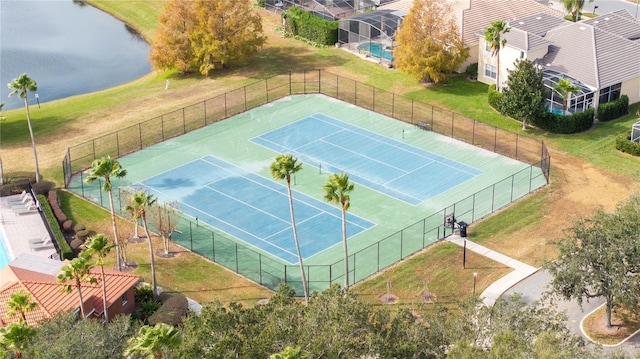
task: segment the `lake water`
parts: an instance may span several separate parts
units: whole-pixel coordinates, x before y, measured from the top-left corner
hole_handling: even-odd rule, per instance
[[[9,90],[6,84],[25,72],[37,82],[40,103],[80,94],[94,92],[132,81],[150,72],[151,68],[148,59],[149,45],[120,21],[105,13],[89,5],[81,5],[70,0],[1,0],[0,5],[0,103],[5,103],[4,110],[23,107],[23,101],[16,95],[8,97]],[[29,93],[29,103],[35,105],[35,93]]]

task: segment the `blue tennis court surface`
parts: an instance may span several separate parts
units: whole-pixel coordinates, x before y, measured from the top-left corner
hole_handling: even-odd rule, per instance
[[[353,181],[412,205],[417,205],[473,178],[479,175],[482,171],[424,150],[338,120],[322,114],[315,114],[251,139],[255,143],[271,149],[279,153],[290,153],[304,162],[330,172],[347,172]]]
[[[133,186],[155,194],[161,202],[178,201],[180,210],[247,243],[270,253],[290,263],[298,263],[290,218],[289,201],[286,184],[270,180],[242,169],[213,156],[207,156],[139,182]],[[294,206],[298,236],[303,258],[308,258],[342,241],[341,212],[339,208],[293,190]],[[373,226],[373,223],[351,214],[347,212],[347,235],[351,237]]]

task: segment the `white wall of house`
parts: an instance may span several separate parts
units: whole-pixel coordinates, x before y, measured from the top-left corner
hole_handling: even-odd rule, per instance
[[[626,81],[621,84],[621,93],[626,94],[629,98],[629,103],[632,104],[640,102],[640,76],[631,79]]]

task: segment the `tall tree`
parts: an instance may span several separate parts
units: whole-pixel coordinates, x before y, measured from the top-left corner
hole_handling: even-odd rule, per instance
[[[492,51],[492,56],[496,56],[497,61],[496,72],[496,87],[498,91],[501,91],[500,74],[501,69],[500,64],[500,51],[506,45],[507,40],[502,36],[510,31],[510,29],[505,21],[499,20],[492,22],[490,26],[485,29],[484,34],[485,41],[488,42],[490,50]]]
[[[562,98],[562,114],[565,115],[568,107],[570,104],[571,97],[573,93],[579,90],[580,88],[572,83],[570,79],[561,79],[554,85],[554,89]]]
[[[117,267],[118,271],[122,271],[122,266],[126,264],[126,257],[125,250],[119,238],[118,234],[112,190],[112,179],[126,177],[127,171],[121,167],[120,163],[109,156],[106,156],[101,158],[94,160],[88,170],[88,175],[84,182],[89,183],[89,184],[100,178],[104,180],[102,187],[102,190],[107,191],[109,200],[112,225],[114,236],[114,242],[116,246]]]
[[[294,211],[293,198],[291,188],[291,176],[300,171],[302,167],[302,163],[300,163],[290,154],[285,155],[278,155],[272,163],[270,167],[270,171],[274,179],[279,180],[285,180],[287,184],[291,223],[292,221],[292,229],[299,262],[305,300],[305,304],[308,304],[309,299],[308,284],[306,280],[306,276],[303,263],[303,259],[298,238]]]
[[[166,3],[164,11],[159,17],[159,26],[149,52],[149,58],[153,67],[157,69],[171,69],[175,68],[183,73],[190,72],[194,61],[194,56],[189,37],[190,32],[194,29],[195,14],[194,13],[193,2],[189,0],[170,0]]]
[[[571,14],[572,20],[573,22],[577,22],[580,18],[582,10],[584,6],[585,2],[584,0],[563,0],[563,5],[565,10],[570,14]],[[594,0],[589,0],[590,3]]]
[[[637,237],[640,232],[640,196],[633,195],[628,199],[619,205],[614,213],[608,213],[598,208],[591,217],[576,222],[568,231],[569,235],[559,242],[560,253],[557,260],[549,264],[549,270],[553,277],[551,285],[552,292],[565,299],[575,299],[580,305],[585,298],[603,297],[606,302],[606,326],[611,327],[611,311],[617,307],[636,308],[640,302],[640,285],[636,277],[640,274],[640,246],[637,242]]]
[[[127,210],[139,213],[149,244],[149,248],[151,272],[153,293],[154,297],[158,295],[157,288],[155,266],[155,260],[152,239],[149,232],[147,222],[147,209],[156,203],[154,196],[143,191],[140,191],[135,193],[131,196]]]
[[[349,273],[348,256],[347,237],[346,214],[350,206],[350,194],[354,189],[354,184],[349,181],[349,175],[346,173],[334,174],[336,173],[330,175],[329,179],[323,186],[325,193],[324,199],[328,202],[340,205],[342,214],[342,228],[343,242],[345,279],[344,277],[344,286],[345,292],[349,287]]]
[[[163,240],[164,255],[169,255],[169,244],[173,234],[176,229],[181,217],[175,202],[166,202],[162,204],[155,203],[145,215],[148,219],[150,223],[160,235]]]
[[[546,88],[543,83],[543,75],[541,71],[537,71],[531,60],[516,60],[514,69],[508,71],[508,85],[504,92],[501,104],[501,112],[522,122],[522,128],[526,129],[527,122],[528,120],[542,116],[546,110],[546,98],[545,94]]]
[[[85,315],[83,306],[84,302],[82,294],[82,282],[91,283],[97,283],[96,279],[90,275],[90,272],[93,267],[88,256],[82,256],[81,256],[72,260],[62,267],[61,271],[56,278],[59,283],[67,283],[61,288],[61,292],[70,293],[75,288],[79,296],[80,310],[82,318],[85,319]]]
[[[28,92],[33,92],[37,91],[37,83],[33,79],[29,78],[27,74],[24,73],[18,77],[12,80],[8,85],[8,87],[11,91],[8,96],[11,97],[16,94],[25,101],[24,102],[27,118],[28,127],[31,139],[33,152],[34,156],[36,177],[36,182],[40,182],[41,178],[39,168],[36,146],[35,139],[32,128],[28,100]]]
[[[15,355],[15,358],[20,359],[23,357],[23,352],[25,352],[29,346],[30,343],[37,334],[37,330],[23,322],[18,323],[12,323],[7,326],[0,328],[0,355],[2,351],[11,352]]]
[[[395,66],[402,71],[412,75],[417,79],[436,83],[442,80],[446,74],[455,71],[469,57],[469,49],[465,47],[451,6],[445,0],[415,0],[409,12],[404,18],[402,26],[398,32],[396,39],[400,45],[394,49]]]
[[[104,261],[110,251],[115,245],[113,244],[109,244],[109,238],[102,234],[98,234],[87,239],[87,240],[83,245],[88,256],[97,256],[96,264],[100,267],[102,286],[104,322],[109,322],[107,297],[106,286],[106,279],[104,271]]]
[[[159,323],[154,326],[144,326],[140,328],[137,336],[132,338],[128,341],[128,345],[123,355],[127,356],[141,354],[150,359],[162,359],[164,356],[164,352],[168,349],[177,347],[180,343],[181,340],[180,333],[175,327],[164,323]]]
[[[11,317],[17,314],[20,322],[27,322],[26,313],[34,310],[38,307],[38,303],[31,301],[31,294],[23,290],[19,290],[9,296],[9,300],[4,304],[7,308],[7,316]]]
[[[169,69],[174,68],[184,72],[198,69],[205,77],[212,70],[234,63],[243,64],[265,44],[266,38],[263,34],[261,17],[252,8],[249,1],[243,0],[214,1],[202,0],[194,1],[176,0],[170,0],[159,20],[161,25],[151,48],[150,59],[155,69]]]
[[[196,28],[189,34],[196,62],[201,73],[206,76],[210,71],[220,67],[224,68],[231,63],[243,64],[265,44],[266,38],[263,34],[261,16],[254,11],[248,0],[233,0],[221,1],[197,0],[193,2],[196,22]]]

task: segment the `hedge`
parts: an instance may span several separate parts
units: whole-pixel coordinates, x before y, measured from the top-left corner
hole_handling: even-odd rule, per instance
[[[493,84],[489,86],[488,93],[488,102],[490,106],[491,106],[499,112],[502,113],[502,109],[501,102],[503,98],[503,94],[502,93],[497,91],[496,86],[497,85]]]
[[[178,292],[166,293],[167,292],[161,294],[159,298],[162,304],[159,309],[148,318],[149,325],[155,325],[159,323],[165,323],[173,326],[177,326],[181,324],[183,319],[188,312],[188,300],[184,295]]]
[[[283,16],[287,17],[288,30],[294,35],[308,40],[313,43],[321,45],[334,45],[338,40],[338,21],[328,21],[312,14],[297,7],[293,7],[283,12]]]
[[[40,194],[37,196],[46,219],[53,233],[55,239],[58,245],[60,252],[60,257],[63,259],[73,259],[73,252],[71,248],[67,242],[61,230],[58,222],[49,203],[44,195]]]
[[[552,113],[545,112],[543,116],[529,120],[531,124],[539,128],[552,133],[565,134],[577,133],[589,129],[593,125],[594,117],[594,108],[590,108],[582,112],[564,116]]]
[[[628,114],[629,99],[627,95],[622,95],[619,99],[609,102],[598,105],[598,120],[604,122],[619,118]]]
[[[620,134],[616,139],[615,144],[615,148],[620,151],[636,156],[640,156],[640,143],[635,142],[631,141],[631,134]]]

